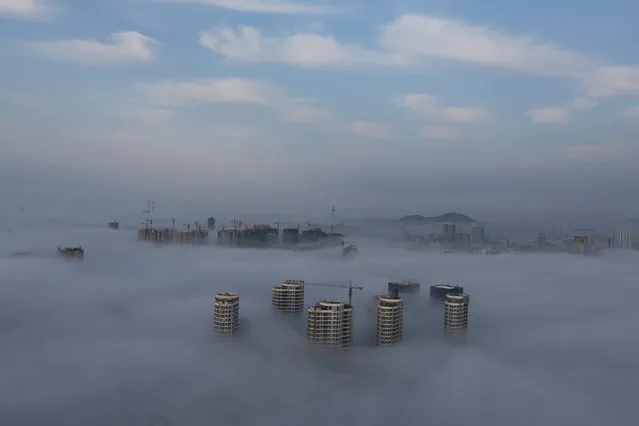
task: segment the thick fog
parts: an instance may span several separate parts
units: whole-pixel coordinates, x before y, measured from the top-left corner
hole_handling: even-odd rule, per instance
[[[413,252],[378,241],[357,240],[361,252],[352,260],[341,259],[339,248],[308,252],[176,246],[157,247],[136,241],[134,231],[49,226],[0,231],[0,425],[180,425],[427,425],[636,425],[635,400],[639,389],[637,324],[639,320],[638,252],[606,252],[598,257],[545,254],[481,256]],[[309,347],[305,341],[305,316],[276,315],[271,306],[271,287],[286,279],[302,279],[312,283],[358,284],[365,289],[354,293],[355,341],[352,350],[336,354]],[[374,347],[374,320],[368,310],[374,295],[384,293],[389,279],[418,279],[422,284],[421,296],[406,300],[404,340],[399,346],[381,349]],[[470,295],[469,337],[465,345],[452,345],[442,339],[442,308],[428,303],[428,285],[437,283],[460,283]],[[218,291],[240,292],[241,331],[237,336],[222,338],[212,332],[213,296]],[[347,299],[347,289],[307,286],[307,305],[324,297]],[[56,258],[56,246],[80,244],[87,250],[83,262]]]

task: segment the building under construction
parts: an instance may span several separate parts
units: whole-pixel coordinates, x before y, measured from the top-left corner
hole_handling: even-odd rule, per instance
[[[386,295],[377,297],[377,316],[376,343],[381,346],[394,344],[402,340],[403,332],[403,302],[402,298],[396,295]]]
[[[403,281],[394,281],[388,283],[388,293],[391,294],[414,293],[418,293],[420,290],[420,283],[416,281],[401,280]]]
[[[189,225],[185,225],[186,230],[178,230],[174,225],[169,228],[154,228],[152,222],[147,220],[144,228],[138,229],[137,236],[139,241],[150,242],[156,244],[205,244],[208,242],[209,232],[201,226],[196,221],[193,226]]]
[[[233,247],[243,247],[264,248],[272,246],[276,246],[279,242],[279,230],[267,224],[246,225],[239,221],[233,221],[231,227],[221,227],[217,234],[217,244]]]
[[[289,313],[298,313],[304,311],[304,286],[305,282],[301,280],[286,280],[280,285],[272,287],[272,303],[279,311]]]
[[[468,315],[469,295],[464,293],[459,294],[447,294],[444,304],[445,304],[444,317],[444,328],[446,336],[455,337],[465,337],[468,326]]]
[[[447,294],[461,294],[464,292],[464,288],[458,285],[447,285],[441,284],[439,285],[434,285],[430,286],[430,298],[434,300],[442,301],[446,300]]]
[[[216,294],[214,305],[214,329],[218,334],[227,335],[233,334],[238,330],[239,324],[239,294],[226,292]]]
[[[353,317],[353,309],[351,305],[340,301],[332,300],[323,300],[308,308],[307,338],[309,342],[323,345],[330,348],[343,348],[351,345],[352,341]]]
[[[75,247],[62,247],[58,246],[57,250],[58,256],[66,258],[75,259],[83,259],[84,255],[84,250],[81,246]]]

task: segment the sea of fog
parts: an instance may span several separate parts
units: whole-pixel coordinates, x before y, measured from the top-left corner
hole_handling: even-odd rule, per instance
[[[635,404],[639,383],[639,318],[638,251],[609,251],[598,257],[545,254],[482,256],[414,252],[376,240],[357,240],[361,253],[352,260],[341,259],[339,248],[308,252],[177,246],[157,247],[136,241],[134,230],[36,225],[0,231],[0,425],[106,426],[143,425],[205,426],[230,425],[459,425],[522,426],[563,425],[596,426],[637,425]],[[335,355],[311,348],[305,342],[305,316],[276,315],[271,306],[271,287],[286,279],[303,279],[311,283],[356,284],[365,289],[354,293],[355,339],[352,350]],[[369,312],[372,296],[385,292],[388,280],[413,279],[422,282],[422,294],[406,300],[404,341],[395,347],[379,349],[374,346],[374,319]],[[470,295],[469,337],[466,345],[451,345],[442,339],[442,307],[428,304],[428,285],[458,282]],[[240,292],[241,333],[223,339],[212,332],[213,296],[218,291]],[[306,288],[306,304],[325,298],[347,299],[347,289],[311,286]],[[62,260],[55,255],[57,245],[81,245],[87,250],[83,261]]]

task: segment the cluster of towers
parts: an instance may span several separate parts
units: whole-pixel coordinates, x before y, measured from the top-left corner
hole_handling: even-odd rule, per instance
[[[353,307],[350,300],[346,302],[326,298],[312,305],[307,308],[307,328],[306,337],[309,342],[332,348],[343,348],[351,345],[353,336]],[[398,281],[388,283],[388,295],[375,296],[376,314],[376,343],[380,346],[392,345],[402,341],[403,335],[404,298],[399,293],[415,293],[419,291],[419,282]],[[444,302],[444,330],[447,336],[464,337],[468,326],[468,313],[469,297],[461,286],[443,285],[432,285],[430,289],[430,299],[438,304]],[[215,298],[214,309],[214,330],[220,334],[229,335],[238,331],[239,315],[239,295],[235,293],[218,293]],[[272,288],[272,304],[280,312],[296,314],[304,311],[304,292],[306,283],[301,280],[287,280]],[[349,286],[349,295],[352,294],[352,288],[358,288]]]

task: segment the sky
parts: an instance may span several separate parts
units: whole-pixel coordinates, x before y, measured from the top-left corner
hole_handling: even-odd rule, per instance
[[[609,250],[596,257],[550,254],[480,256],[414,252],[363,238],[358,240],[359,254],[350,261],[341,260],[339,248],[310,252],[174,246],[158,247],[137,243],[131,230],[112,231],[105,228],[45,227],[34,225],[19,233],[0,230],[0,341],[0,424],[11,426],[50,424],[201,426],[214,424],[253,425],[383,425],[387,424],[488,425],[531,425],[631,426],[636,424],[637,361],[638,340],[633,338],[639,313],[619,300],[636,300],[637,251]],[[350,352],[337,357],[309,348],[305,341],[305,316],[278,316],[271,308],[271,288],[287,279],[302,279],[309,283],[355,284],[364,288],[354,292],[354,344]],[[378,350],[373,344],[375,322],[368,310],[374,295],[384,293],[390,280],[420,280],[422,295],[405,299],[404,341],[398,346]],[[428,284],[459,283],[470,296],[468,337],[465,345],[450,345],[442,339],[442,308],[428,303]],[[212,331],[213,295],[224,290],[240,293],[240,333],[229,339],[217,338]],[[346,299],[347,290],[308,285],[304,291],[307,306],[323,298]],[[54,257],[57,244],[81,244],[86,250],[84,261],[66,261]],[[10,257],[15,250],[32,254]]]
[[[592,214],[635,217],[639,206],[628,185],[639,173],[639,60],[634,42],[639,36],[639,5],[631,0],[612,0],[608,2],[471,0],[301,2],[289,0],[0,0],[0,115],[1,196],[40,209],[83,203],[102,209],[156,197],[173,206],[188,204],[233,211],[327,210],[334,204],[350,209],[436,214],[457,209],[472,215],[492,216],[505,210],[533,216],[545,212],[567,215]]]

